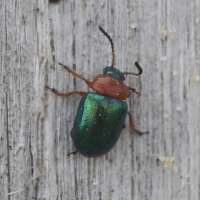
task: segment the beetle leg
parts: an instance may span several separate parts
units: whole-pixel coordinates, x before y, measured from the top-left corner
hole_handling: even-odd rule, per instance
[[[56,94],[56,95],[64,97],[68,97],[69,96],[77,93],[78,94],[82,96],[85,96],[83,95],[87,92],[82,92],[76,91],[65,93],[61,93],[57,92],[54,88],[49,88],[51,87],[46,86],[46,88],[50,89],[50,90]]]
[[[136,89],[129,86],[128,85],[127,89],[132,90],[130,91],[137,93],[135,94],[139,94],[140,93],[136,91]]]
[[[68,72],[73,74],[74,76],[78,77],[86,82],[87,85],[91,88],[92,88],[92,82],[91,82],[87,80],[75,71],[74,70],[70,70],[67,66],[60,63],[58,64],[64,67],[62,68],[65,68]]]
[[[133,131],[137,133],[141,136],[143,134],[147,134],[150,132],[146,131],[148,132],[141,132],[136,129],[134,123],[133,125],[133,120],[131,115],[128,111],[127,113],[129,116],[129,123],[130,127]]]
[[[70,156],[71,154],[75,155],[79,152],[77,150],[75,151],[70,153],[66,156]]]
[[[70,132],[71,138],[72,136],[73,127]]]

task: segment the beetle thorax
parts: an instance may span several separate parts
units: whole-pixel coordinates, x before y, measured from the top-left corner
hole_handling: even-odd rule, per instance
[[[126,100],[127,96],[127,87],[122,81],[111,76],[105,75],[98,75],[94,80],[92,84],[92,88],[98,92],[96,93],[102,94],[102,95],[111,97],[115,99],[122,100]]]

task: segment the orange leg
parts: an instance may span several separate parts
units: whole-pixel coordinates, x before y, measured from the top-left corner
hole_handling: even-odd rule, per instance
[[[128,97],[132,94],[131,93],[130,91],[134,92],[139,95],[139,92],[136,91],[136,89],[129,86],[127,87],[128,93],[127,97]]]
[[[45,87],[49,89],[57,95],[63,97],[67,97],[71,95],[76,94],[76,93],[82,96],[85,96],[83,95],[87,92],[80,92],[76,91],[65,93],[61,93],[57,92],[54,88],[51,88],[47,86]]]
[[[127,89],[132,90],[130,91],[137,93],[135,94],[139,94],[136,90],[136,89],[129,86],[128,85]]]
[[[62,66],[68,71],[68,72],[73,74],[74,76],[78,77],[86,82],[87,85],[91,88],[92,88],[92,82],[91,82],[87,80],[75,71],[69,69],[67,66],[60,63],[58,64]]]
[[[143,134],[147,134],[150,132],[146,131],[148,132],[142,132],[138,131],[133,123],[133,120],[131,115],[128,111],[127,113],[129,116],[129,123],[130,127],[133,131],[137,133],[141,136]]]

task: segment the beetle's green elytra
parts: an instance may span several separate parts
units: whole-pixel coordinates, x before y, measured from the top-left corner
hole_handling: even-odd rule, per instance
[[[79,104],[78,110],[76,115],[72,132],[72,136],[73,142],[77,150],[85,156],[89,157],[93,157],[100,156],[108,152],[114,145],[117,141],[123,128],[123,127],[127,113],[127,106],[126,102],[118,100],[112,98],[97,94],[91,93],[86,93],[82,98]]]

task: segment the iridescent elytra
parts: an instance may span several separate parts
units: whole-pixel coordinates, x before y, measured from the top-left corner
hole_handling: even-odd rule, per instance
[[[100,25],[99,30],[107,37],[110,42],[112,50],[112,62],[111,66],[105,67],[103,70],[103,75],[97,75],[92,82],[86,79],[75,71],[70,69],[65,65],[59,63],[59,65],[63,66],[68,72],[77,77],[83,80],[88,86],[94,90],[94,93],[89,93],[81,91],[74,91],[65,93],[61,93],[57,92],[54,88],[46,87],[57,95],[63,97],[67,97],[73,94],[78,94],[82,96],[74,122],[73,127],[71,131],[71,135],[76,151],[75,151],[67,155],[79,153],[78,152],[87,157],[96,157],[101,156],[109,152],[113,147],[116,143],[122,131],[125,126],[125,120],[127,115],[129,115],[129,124],[131,129],[135,132],[141,135],[149,132],[141,132],[136,129],[131,115],[127,110],[127,103],[123,100],[125,100],[130,96],[131,92],[137,93],[135,89],[126,85],[123,81],[125,80],[125,75],[133,75],[137,76],[141,75],[143,71],[140,65],[136,61],[135,64],[140,73],[124,72],[123,73],[114,67],[115,60],[114,47],[112,40],[108,34]]]

